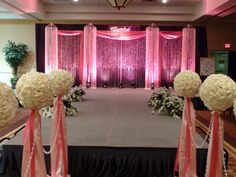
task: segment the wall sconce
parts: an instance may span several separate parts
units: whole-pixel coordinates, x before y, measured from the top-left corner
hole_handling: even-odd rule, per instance
[[[123,88],[123,85],[121,81],[119,84],[119,88]]]
[[[86,88],[90,88],[91,86],[91,82],[87,81],[86,84]]]
[[[154,83],[151,83],[151,89],[153,90],[155,87]]]
[[[108,83],[109,82],[105,81],[103,87],[103,88],[107,88],[108,87]]]
[[[137,87],[136,86],[135,82],[131,82],[131,84],[130,84],[133,89]]]

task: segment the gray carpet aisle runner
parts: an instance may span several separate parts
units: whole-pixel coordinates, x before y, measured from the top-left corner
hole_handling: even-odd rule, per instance
[[[151,114],[151,108],[147,106],[147,101],[153,91],[152,90],[124,88],[125,89],[111,88],[106,89],[102,88],[95,89],[86,89],[85,102],[75,103],[79,111],[76,116],[68,117],[67,118],[68,145],[91,146],[102,146],[125,147],[172,147],[176,148],[178,143],[178,139],[181,120],[176,120],[165,114],[157,115],[159,114]],[[42,126],[43,144],[48,145],[50,141],[50,131],[51,119],[43,119]],[[15,137],[4,144],[22,144],[22,132]],[[199,144],[204,140],[199,136],[197,136],[197,141]]]

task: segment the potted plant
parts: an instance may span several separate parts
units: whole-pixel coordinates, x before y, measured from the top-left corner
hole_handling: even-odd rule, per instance
[[[23,65],[25,59],[29,53],[27,44],[21,43],[16,43],[12,41],[8,41],[8,42],[4,48],[3,47],[3,51],[5,55],[5,60],[11,68],[12,70],[13,77],[11,79],[11,83],[13,88],[15,88],[15,85],[18,79],[17,74],[18,67],[21,65]]]

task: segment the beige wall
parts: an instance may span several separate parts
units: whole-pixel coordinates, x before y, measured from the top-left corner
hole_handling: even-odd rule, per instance
[[[227,43],[231,43],[232,46],[230,50],[232,51],[236,51],[236,23],[226,23],[228,24],[220,23],[214,23],[216,24],[211,24],[207,25],[207,34],[208,46],[208,50],[227,50],[224,48],[224,44]]]
[[[35,63],[35,25],[33,24],[0,24],[0,81],[3,82],[10,84],[10,79],[12,75],[11,73],[11,69],[7,64],[5,61],[4,57],[4,53],[2,51],[3,48],[6,44],[8,40],[11,40],[17,42],[21,42],[27,44],[29,47],[30,54],[28,58],[26,60],[24,66],[19,68],[18,70],[18,74],[21,74],[26,72],[32,69],[35,69],[36,64]]]

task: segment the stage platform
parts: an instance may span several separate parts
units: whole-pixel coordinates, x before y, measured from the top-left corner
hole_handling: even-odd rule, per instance
[[[164,114],[159,115],[155,114],[151,114],[151,108],[147,106],[147,101],[153,90],[138,89],[99,88],[95,89],[86,89],[85,102],[75,103],[79,111],[77,115],[67,118],[69,154],[69,171],[72,177],[96,176],[107,177],[132,177],[168,177],[173,176],[173,168],[178,140],[181,120],[175,120]],[[19,133],[17,136],[2,145],[2,154],[0,174],[8,176],[12,175],[19,176],[22,150],[22,133]],[[204,148],[198,150],[198,177],[204,176],[207,150]],[[49,145],[50,129],[51,119],[43,119],[42,124],[42,133],[45,146]],[[202,138],[197,136],[197,142],[201,142]]]

